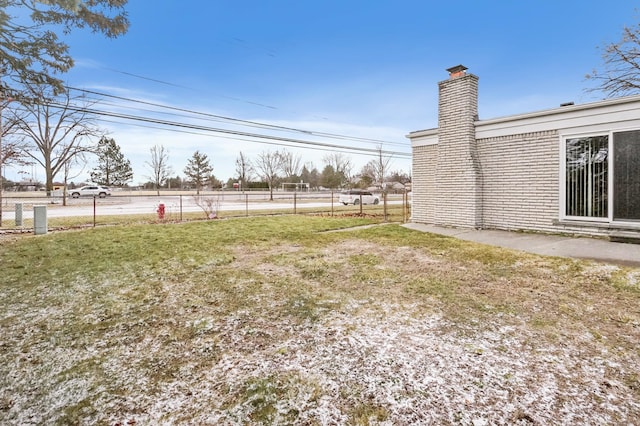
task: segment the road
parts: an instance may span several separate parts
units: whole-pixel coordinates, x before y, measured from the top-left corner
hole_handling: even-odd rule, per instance
[[[180,213],[205,212],[196,202],[196,197],[175,195],[161,196],[114,196],[103,199],[96,198],[94,211],[94,198],[72,199],[67,199],[67,206],[63,206],[61,198],[54,198],[48,202],[46,198],[5,200],[7,202],[3,207],[3,220],[14,221],[15,217],[14,209],[15,203],[23,203],[23,219],[33,219],[32,205],[47,205],[47,218],[60,217],[93,216],[95,211],[95,216],[150,214],[156,214],[159,204],[164,204],[166,217],[177,217]],[[204,196],[200,198],[200,204],[205,204],[208,200],[217,211],[294,210],[294,194],[274,196],[274,201],[269,201],[268,194],[253,194],[249,197],[239,193],[233,193],[220,196]],[[304,196],[296,195],[295,200],[296,208],[315,208],[319,210],[331,209],[331,194],[304,194]],[[387,204],[399,204],[403,202],[394,197]],[[333,202],[334,207],[340,205],[335,198]]]

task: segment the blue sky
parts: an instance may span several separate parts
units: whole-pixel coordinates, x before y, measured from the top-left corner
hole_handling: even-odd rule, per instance
[[[640,17],[637,1],[541,0],[537,1],[459,0],[453,2],[419,1],[350,1],[164,0],[149,1],[131,0],[127,8],[131,23],[130,32],[115,41],[78,31],[66,39],[77,66],[63,77],[69,86],[216,115],[312,131],[385,141],[382,149],[410,153],[407,132],[437,126],[437,83],[447,78],[446,68],[462,63],[480,78],[479,116],[483,119],[556,107],[565,102],[585,103],[599,99],[597,94],[585,92],[585,75],[602,64],[600,47],[619,39],[624,25],[635,25]],[[120,146],[134,167],[134,184],[147,181],[151,145],[160,144],[166,148],[175,174],[181,175],[188,159],[197,149],[211,157],[215,176],[225,181],[234,174],[236,157],[241,150],[251,159],[263,151],[283,148],[216,134],[197,135],[140,126],[134,122],[118,119],[99,123]],[[159,114],[155,107],[108,99],[94,108],[234,130],[374,149],[380,143],[326,138],[298,132],[287,133],[194,119],[190,114]],[[286,147],[321,170],[326,151]],[[410,172],[410,159],[395,157],[390,168]],[[372,157],[349,153],[356,172]],[[19,170],[8,168],[7,177],[11,179]],[[88,168],[75,181],[88,177]],[[42,181],[43,171],[34,171]]]

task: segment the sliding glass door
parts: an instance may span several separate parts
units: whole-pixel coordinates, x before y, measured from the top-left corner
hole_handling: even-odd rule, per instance
[[[609,149],[608,136],[604,135],[566,139],[566,147],[565,212],[567,216],[595,219],[608,218],[608,184],[609,168],[608,153]]]
[[[640,130],[616,132],[608,135],[595,135],[570,138],[565,139],[565,175],[564,188],[566,217],[592,221],[640,222]]]
[[[626,221],[640,221],[640,130],[635,131],[619,132],[613,134],[613,149],[614,153],[613,166],[614,171],[613,176],[613,216],[614,220]]]

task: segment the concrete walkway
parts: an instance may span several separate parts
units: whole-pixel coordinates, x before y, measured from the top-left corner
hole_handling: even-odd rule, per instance
[[[450,228],[414,223],[403,224],[407,228],[420,231],[449,236],[464,240],[471,241],[544,255],[585,259],[634,267],[640,267],[640,244],[617,243],[599,239],[585,237],[581,238],[552,235],[491,230],[481,230]]]

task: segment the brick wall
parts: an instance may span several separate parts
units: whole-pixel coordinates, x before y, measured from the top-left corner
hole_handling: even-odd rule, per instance
[[[438,128],[412,132],[409,136],[413,146],[413,221],[448,226],[550,232],[564,232],[574,234],[605,235],[617,232],[637,232],[640,225],[627,222],[595,222],[560,218],[560,171],[560,138],[574,134],[599,133],[640,128],[640,96],[608,100],[581,106],[572,106],[496,119],[481,121],[477,119],[478,77],[465,72],[466,68],[458,66],[449,69],[450,79],[439,83],[439,103]]]
[[[557,231],[559,212],[559,136],[556,130],[543,131],[480,139],[476,140],[478,78],[471,74],[465,74],[439,83],[438,144],[415,146],[413,152],[413,221],[450,226],[513,230]]]
[[[481,198],[481,173],[476,152],[475,123],[477,116],[478,86],[478,77],[471,74],[464,74],[439,83],[439,103],[437,159],[435,170],[435,184],[432,199],[434,206],[434,218],[433,223],[452,226],[469,227],[481,226],[482,215],[480,202]]]
[[[436,164],[438,156],[438,145],[428,145],[413,148],[412,163],[412,221],[422,223],[434,223],[435,219],[435,206],[433,199],[436,189],[435,183],[436,173]]]
[[[558,220],[559,210],[559,138],[556,131],[546,131],[483,139],[477,141],[478,154],[483,173],[482,196],[483,227],[493,229],[520,230],[522,229],[557,232],[559,228],[552,223]]]

